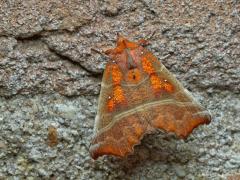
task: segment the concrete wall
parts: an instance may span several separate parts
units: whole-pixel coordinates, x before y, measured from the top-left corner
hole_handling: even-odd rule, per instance
[[[234,0],[210,1],[185,0],[181,1],[174,0],[168,1],[132,0],[119,2],[115,0],[101,1],[94,0],[86,1],[44,1],[40,0],[28,1],[0,1],[0,179],[105,179],[213,179],[240,178],[240,1]],[[191,91],[197,100],[212,113],[213,119],[209,125],[198,127],[186,141],[179,140],[169,135],[160,132],[143,138],[141,145],[135,147],[135,153],[122,160],[112,157],[103,157],[96,161],[90,158],[88,150],[93,131],[94,118],[96,114],[97,102],[103,70],[108,59],[92,49],[102,51],[114,46],[117,32],[133,40],[149,37],[155,31],[148,47],[159,59],[167,56],[162,62],[183,84],[187,89]],[[58,139],[58,146],[48,147],[48,130],[49,126],[57,127]]]

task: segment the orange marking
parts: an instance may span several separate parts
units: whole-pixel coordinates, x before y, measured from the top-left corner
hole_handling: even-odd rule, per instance
[[[165,82],[164,85],[164,89],[168,92],[173,92],[173,88],[174,89],[172,84],[168,82]]]
[[[149,74],[153,74],[155,71],[153,67],[151,62],[145,57],[143,57],[142,60],[142,66],[144,71]]]
[[[129,70],[126,76],[126,79],[128,82],[135,83],[139,82],[141,78],[141,72],[137,69],[133,69]]]
[[[160,60],[159,62],[156,57],[151,53],[147,53],[145,56],[149,61],[154,62],[158,62],[156,63],[160,64]]]
[[[119,103],[117,104],[125,102],[125,99],[123,91],[121,87],[122,86],[116,86],[115,88],[114,86],[113,93],[114,102]]]
[[[119,85],[122,79],[122,74],[117,64],[113,65],[112,66],[112,80],[114,85]]]
[[[150,81],[152,85],[152,88],[156,91],[158,91],[162,89],[163,88],[163,84],[160,78],[155,74],[154,74],[150,76]]]
[[[138,48],[140,46],[138,44],[125,40],[124,41],[124,42],[127,48],[132,49]]]
[[[107,104],[108,111],[112,112],[114,110],[115,106],[114,100],[112,98],[110,99],[109,100]]]

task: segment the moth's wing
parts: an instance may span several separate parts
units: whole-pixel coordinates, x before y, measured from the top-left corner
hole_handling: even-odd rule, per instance
[[[102,80],[101,85],[101,89],[98,101],[98,105],[97,114],[95,118],[94,130],[94,134],[97,134],[97,132],[105,127],[110,123],[111,123],[112,115],[111,113],[108,113],[106,108],[107,104],[106,104],[110,96],[113,89],[112,83],[111,69],[112,71],[112,63],[110,62],[106,64],[106,67],[104,71]]]
[[[140,112],[134,113],[126,111],[130,108],[131,109],[132,100],[130,100],[132,96],[128,97],[129,93],[126,91],[131,90],[133,86],[128,87],[122,83],[121,86],[127,99],[127,105],[117,107],[113,112],[109,112],[107,108],[107,103],[109,100],[109,96],[111,96],[113,89],[112,79],[111,70],[112,64],[108,63],[104,72],[99,100],[98,112],[95,121],[95,125],[94,130],[95,134],[90,147],[90,153],[93,159],[97,159],[100,155],[113,155],[123,157],[132,152],[133,152],[133,146],[140,143],[141,138],[143,137],[145,133],[152,130],[143,114]],[[148,79],[147,74],[139,84],[144,84]],[[141,100],[142,95],[141,92],[137,99]]]
[[[146,121],[141,121],[138,116],[135,115],[137,114],[133,114],[128,116],[122,117],[123,118],[117,120],[100,133],[93,139],[92,144],[90,148],[90,153],[93,159],[97,159],[99,156],[104,155],[113,155],[123,157],[132,152],[133,152],[133,149],[134,145],[139,144],[141,139],[144,135],[148,131],[149,125]]]
[[[154,103],[145,106],[145,110],[153,112],[149,118],[149,122],[153,128],[158,128],[164,130],[168,132],[173,132],[181,138],[186,138],[192,131],[196,127],[201,124],[207,124],[211,121],[211,117],[208,111],[204,110],[204,109],[199,103],[195,101],[193,97],[180,83],[165,67],[164,65],[157,63],[156,57],[150,53],[151,52],[146,51],[146,55],[149,61],[151,61],[153,65],[155,70],[160,70],[156,72],[160,79],[165,80],[173,87],[172,91],[166,91],[162,93],[159,97],[156,97]]]

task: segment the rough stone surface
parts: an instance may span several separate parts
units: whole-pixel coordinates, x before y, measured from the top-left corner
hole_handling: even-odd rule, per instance
[[[202,1],[152,1],[148,0],[134,1],[99,0],[83,1],[74,0],[70,1],[23,1],[0,1],[0,179],[90,179],[222,179],[240,177],[240,0]],[[92,134],[102,73],[107,59],[100,52],[114,45],[117,33],[124,35],[133,40],[150,37],[150,43],[149,48],[162,62],[193,94],[212,114],[213,119],[210,125],[198,127],[186,141],[179,140],[172,136],[161,132],[147,136],[142,140],[142,144],[135,147],[135,153],[124,159],[119,159],[112,157],[104,157],[94,162],[89,156],[88,149]],[[58,138],[58,145],[52,148],[47,145],[48,129],[49,125],[57,128]]]

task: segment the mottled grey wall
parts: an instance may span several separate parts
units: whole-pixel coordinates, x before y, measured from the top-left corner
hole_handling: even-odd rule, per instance
[[[26,178],[89,179],[215,179],[230,177],[240,178],[240,1],[236,0],[206,1],[192,0],[176,1],[127,0],[119,2],[115,0],[102,1],[92,0],[88,1],[72,0],[67,2],[55,0],[51,1],[35,0],[28,1],[16,0],[5,0],[0,2],[0,179],[11,178],[22,179]],[[198,127],[185,142],[160,132],[156,134],[145,137],[140,145],[135,148],[135,154],[121,160],[111,157],[105,157],[95,161],[90,158],[88,149],[92,134],[102,73],[108,59],[92,49],[103,51],[114,45],[117,32],[133,40],[149,37],[154,31],[155,33],[150,40],[149,48],[162,62],[193,94],[212,114],[213,119],[210,125]],[[47,145],[48,129],[51,125],[57,127],[59,144],[52,148]]]

